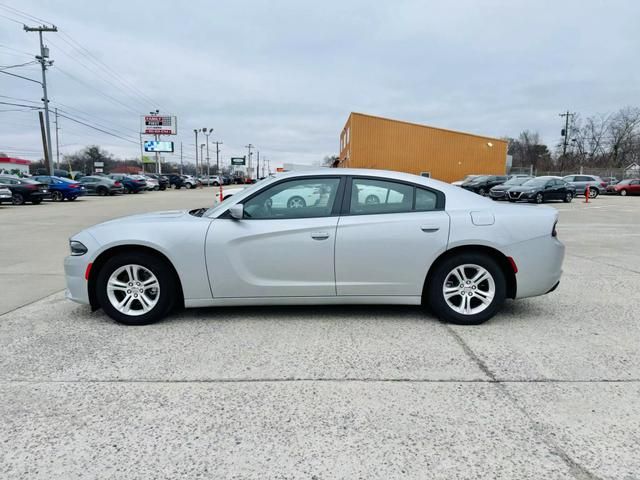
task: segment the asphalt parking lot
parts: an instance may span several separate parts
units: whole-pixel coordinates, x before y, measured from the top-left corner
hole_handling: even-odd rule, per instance
[[[102,313],[64,300],[62,267],[68,236],[91,224],[128,213],[209,205],[213,189],[159,192],[113,198],[89,197],[70,203],[0,208],[3,256],[0,273],[0,478],[130,478],[296,478],[317,479],[340,478],[501,478],[640,479],[640,317],[637,312],[640,299],[640,198],[600,197],[589,203],[554,204],[560,211],[559,237],[568,245],[563,279],[558,290],[548,296],[508,303],[502,313],[485,325],[471,327],[445,326],[415,307],[341,307],[215,308],[184,311],[159,324],[135,328],[117,325]]]

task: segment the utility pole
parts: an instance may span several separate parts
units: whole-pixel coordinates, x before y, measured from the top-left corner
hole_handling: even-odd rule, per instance
[[[50,162],[49,151],[46,138],[46,130],[42,112],[40,110],[38,113],[41,130],[42,142],[43,146],[44,158],[46,167],[50,170],[52,177],[53,175],[53,168]]]
[[[561,132],[562,136],[564,137],[563,146],[563,157],[566,156],[566,152],[568,143],[569,133],[569,117],[573,118],[574,114],[568,111],[566,112],[558,115],[561,117],[565,117],[565,127]]]
[[[194,129],[195,137],[195,148],[196,146],[195,152],[196,156],[195,160],[196,174],[197,177],[198,165],[198,129]]]
[[[252,178],[252,157],[251,159],[252,154],[251,149],[255,147],[253,146],[255,145],[249,144],[244,147],[248,149],[248,174],[250,181]]]
[[[40,49],[40,55],[35,57],[41,64],[42,74],[43,100],[44,104],[46,128],[46,142],[47,154],[49,161],[49,167],[50,175],[53,176],[54,172],[52,157],[50,128],[49,111],[46,78],[46,73],[47,67],[52,65],[54,61],[49,61],[49,51],[48,47],[45,47],[43,41],[43,32],[57,32],[57,27],[53,25],[49,27],[42,25],[38,27],[29,27],[23,25],[24,30],[27,32],[33,32],[37,31],[39,33]]]
[[[182,176],[183,172],[183,144],[184,143],[180,142],[180,173]]]
[[[265,177],[265,164],[267,161],[266,157],[264,160],[263,158],[262,173],[262,177]]]
[[[56,151],[56,168],[58,169],[60,168],[59,161],[59,137],[58,133],[59,129],[58,122],[59,121],[58,116],[58,110],[56,106],[55,111],[55,125],[56,131],[55,129]]]
[[[271,175],[270,163],[270,159],[267,159],[268,167],[268,175]]]
[[[216,175],[220,175],[219,159],[219,155],[220,151],[219,146],[223,144],[223,142],[217,141],[213,143],[217,144],[216,145]]]
[[[202,159],[204,158],[203,151],[205,144],[203,143],[204,144],[200,144],[200,150],[201,166],[202,164]],[[202,176],[202,172],[203,168],[201,168],[201,174]]]
[[[145,173],[144,156],[143,143],[142,136],[142,132],[139,132],[140,146],[140,152],[141,158],[140,156],[142,170],[143,174]]]
[[[204,134],[206,138],[206,150],[207,172],[207,184],[210,183],[208,179],[210,175],[210,167],[209,146],[209,137],[212,132],[213,132],[213,128],[209,128],[207,131],[207,128],[203,128],[202,131]]]
[[[256,179],[260,177],[260,153],[258,149],[257,154],[256,173]]]

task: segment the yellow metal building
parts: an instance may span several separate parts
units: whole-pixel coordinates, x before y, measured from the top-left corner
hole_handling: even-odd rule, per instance
[[[508,143],[504,140],[449,130],[357,113],[351,113],[340,136],[340,153],[337,167],[385,169],[423,175],[447,182],[458,180],[469,174],[482,174],[505,175]]]

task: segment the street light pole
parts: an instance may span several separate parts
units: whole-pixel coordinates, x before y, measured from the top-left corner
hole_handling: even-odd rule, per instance
[[[217,141],[213,143],[217,144],[216,145],[216,174],[218,175],[220,174],[219,159],[219,154],[220,152],[219,145],[223,144],[223,142]]]
[[[209,146],[209,137],[212,132],[213,132],[213,128],[208,128],[210,129],[203,128],[202,130],[203,132],[206,137],[206,147],[207,175],[207,184],[209,181],[210,171],[210,167]]]
[[[202,167],[202,159],[204,158],[203,151],[205,146],[204,142],[203,144],[200,144],[200,151],[201,165]],[[202,169],[201,167],[201,172],[200,176],[202,176]]]
[[[196,150],[195,152],[196,156],[195,160],[196,170],[196,175],[197,177],[198,165],[198,129],[194,129],[195,137],[195,142]]]
[[[41,63],[42,77],[43,97],[45,116],[46,127],[47,151],[49,162],[50,175],[54,176],[54,170],[51,143],[51,138],[49,114],[49,103],[47,91],[46,74],[47,66],[51,66],[53,62],[48,60],[49,56],[49,51],[48,47],[45,47],[43,41],[43,32],[57,32],[57,26],[47,27],[43,25],[38,27],[27,27],[25,24],[23,27],[26,32],[31,32],[36,31],[39,33],[40,49],[40,55],[35,57]]]

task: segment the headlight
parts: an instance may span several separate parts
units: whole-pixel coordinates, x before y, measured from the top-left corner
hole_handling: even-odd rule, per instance
[[[78,241],[70,240],[69,244],[70,246],[71,255],[74,256],[80,256],[85,254],[88,250],[86,246],[85,245]]]

